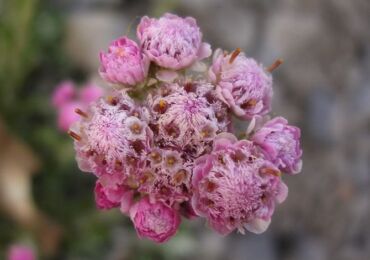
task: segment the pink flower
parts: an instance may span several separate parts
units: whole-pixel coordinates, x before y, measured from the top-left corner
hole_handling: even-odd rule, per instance
[[[10,260],[35,260],[36,258],[33,249],[32,249],[29,247],[22,245],[12,245],[9,250],[8,253],[7,259]]]
[[[85,107],[80,103],[74,102],[69,102],[61,106],[58,110],[58,116],[57,118],[58,128],[63,131],[67,131],[72,124],[78,121],[80,117],[79,116],[75,111],[78,107],[79,108]]]
[[[137,35],[140,41],[143,52],[148,56],[150,60],[154,62],[158,65],[165,68],[178,70],[189,66],[196,61],[210,56],[211,52],[210,44],[202,43],[202,34],[194,18],[188,17],[184,18],[168,13],[158,19],[150,18],[146,16],[143,17],[140,22],[137,29]]]
[[[103,96],[103,89],[94,84],[91,83],[86,85],[80,90],[80,100],[87,105],[92,102]]]
[[[227,234],[236,229],[243,234],[245,229],[257,233],[261,233],[267,228],[274,210],[275,203],[280,203],[284,201],[287,195],[287,186],[281,181],[279,170],[272,164],[264,159],[252,142],[246,140],[238,141],[232,134],[226,133],[222,133],[216,137],[213,147],[213,151],[209,154],[203,156],[196,160],[192,178],[193,190],[192,206],[197,214],[207,219],[211,227],[222,234]]]
[[[73,123],[77,122],[80,117],[75,110],[78,109],[84,110],[90,102],[94,101],[103,95],[103,90],[96,85],[90,84],[86,86],[81,89],[77,96],[76,89],[73,83],[69,81],[64,81],[57,86],[52,96],[52,104],[56,109],[58,114],[57,119],[58,128],[63,131],[67,131]]]
[[[102,98],[95,102],[91,103],[88,110],[82,112],[81,119],[71,129],[70,134],[75,140],[75,147],[77,154],[77,159],[80,169],[84,171],[94,172],[98,177],[102,173],[107,173],[120,172],[125,175],[135,173],[135,169],[140,168],[146,157],[146,153],[150,149],[152,137],[152,133],[147,124],[146,119],[145,111],[136,106],[134,102],[128,95],[121,91],[116,91],[106,98]]]
[[[120,84],[126,86],[133,86],[144,81],[147,75],[149,66],[149,61],[145,55],[141,51],[136,42],[133,41],[126,37],[122,37],[112,42],[110,46],[107,53],[101,52],[100,55],[100,59],[101,65],[99,71],[102,78],[111,83],[116,84]]]
[[[300,146],[300,129],[294,126],[288,125],[288,121],[282,117],[277,117],[267,122],[252,136],[251,140],[259,146],[261,147],[266,157],[278,167],[282,171],[286,173],[293,174],[300,173],[302,166],[302,150]]]
[[[155,242],[160,243],[166,242],[168,240],[175,234],[179,226],[181,220],[178,212],[160,202],[151,203],[147,197],[143,198],[132,207],[130,211],[130,217],[134,224],[136,230],[138,234],[141,238],[147,238]]]
[[[118,183],[112,183],[112,179],[111,175],[107,174],[100,177],[96,183],[95,190],[95,199],[97,207],[102,210],[114,208],[120,206],[122,213],[127,214],[129,210],[133,203],[133,192],[126,187]]]
[[[230,54],[226,55],[220,50],[217,50],[214,55],[213,63],[209,71],[209,77],[211,81],[217,85],[217,92],[220,97],[233,111],[238,116],[246,119],[250,119],[256,115],[263,115],[269,112],[271,108],[272,88],[272,77],[266,70],[253,59],[248,58],[237,50]]]
[[[95,187],[94,192],[95,190],[95,199],[98,209],[109,209],[120,206],[120,199],[122,196],[121,192],[118,187],[118,189],[114,189],[104,188],[100,181],[97,181]]]
[[[156,143],[162,148],[173,147],[181,150],[191,157],[198,156],[210,148],[211,143],[216,134],[227,129],[228,122],[222,117],[221,113],[224,109],[226,115],[226,107],[219,106],[219,111],[213,108],[219,105],[223,102],[214,100],[210,103],[208,100],[208,93],[212,92],[214,88],[209,84],[198,82],[193,82],[188,84],[171,84],[160,91],[154,92],[148,96],[147,104],[152,115],[151,125],[153,126],[156,133],[155,138]]]
[[[64,81],[59,84],[56,87],[52,95],[52,104],[55,108],[59,108],[66,104],[67,103],[73,100],[76,92],[74,83],[70,81]]]

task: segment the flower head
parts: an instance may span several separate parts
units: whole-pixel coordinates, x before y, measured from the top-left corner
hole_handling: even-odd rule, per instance
[[[100,181],[97,181],[95,187],[94,192],[95,190],[95,198],[96,204],[99,209],[109,209],[120,206],[120,198],[123,194],[118,194],[116,193],[120,193],[120,189],[114,189],[106,188],[102,185]]]
[[[189,66],[197,60],[199,60],[209,56],[211,52],[209,44],[202,43],[202,35],[199,28],[196,23],[195,19],[188,17],[184,18],[171,14],[165,14],[164,16],[158,19],[150,18],[146,16],[142,18],[137,29],[137,35],[140,41],[143,52],[148,56],[150,60],[154,62],[161,67],[178,70]]]
[[[221,134],[217,136],[214,144],[212,153],[202,156],[196,161],[192,181],[194,194],[192,200],[192,204],[196,213],[206,218],[212,228],[222,234],[227,234],[236,229],[243,233],[245,229],[258,233],[264,231],[267,227],[273,212],[276,202],[280,203],[285,200],[287,193],[287,189],[281,180],[279,170],[272,164],[264,159],[253,144],[252,142],[246,140],[238,141],[232,134]]]
[[[151,203],[147,197],[144,197],[138,202],[130,209],[130,217],[134,224],[136,230],[139,236],[143,238],[147,238],[158,243],[162,243],[165,242],[173,236],[176,232],[179,226],[181,220],[178,212],[171,208],[160,202]]]
[[[191,157],[198,156],[210,148],[211,143],[216,134],[227,129],[227,123],[224,117],[218,117],[225,107],[220,106],[221,101],[210,103],[207,95],[214,90],[213,85],[197,82],[192,82],[190,87],[186,84],[170,84],[163,90],[152,93],[147,100],[147,104],[152,115],[151,125],[152,125],[156,134],[155,140],[158,145],[163,148],[171,147],[178,150],[182,150]],[[218,106],[219,111],[212,108]]]
[[[237,116],[247,119],[251,119],[254,115],[263,115],[269,112],[271,108],[272,88],[272,79],[270,74],[260,65],[253,59],[247,57],[238,51],[225,55],[220,49],[215,52],[213,63],[209,71],[209,77],[211,81],[217,85],[217,91],[219,95],[229,106]]]
[[[99,176],[103,172],[110,172],[121,171],[122,173],[129,174],[139,167],[146,155],[146,151],[149,150],[152,138],[152,133],[147,124],[143,110],[136,106],[133,100],[127,96],[124,92],[116,91],[106,98],[102,98],[90,105],[89,109],[77,124],[73,128],[71,133],[75,135],[75,148],[77,152],[77,160],[82,171],[83,170],[93,172]]]
[[[103,79],[109,82],[114,84],[118,84],[126,86],[133,86],[144,81],[147,75],[149,66],[149,61],[145,55],[141,51],[136,42],[133,41],[126,37],[121,37],[113,42],[109,47],[108,52],[100,52],[100,59],[101,65],[99,72]]]
[[[300,173],[302,166],[302,162],[301,158],[302,154],[302,150],[300,146],[300,129],[294,126],[288,125],[288,121],[282,117],[277,117],[267,122],[258,130],[254,134],[251,139],[256,144],[261,147],[266,157],[270,160],[282,171],[286,173],[293,174]]]

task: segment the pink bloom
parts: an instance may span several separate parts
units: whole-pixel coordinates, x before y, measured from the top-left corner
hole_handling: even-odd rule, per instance
[[[10,260],[35,260],[36,258],[33,249],[23,245],[12,245],[9,250],[8,253],[7,259]]]
[[[94,191],[95,191],[95,198],[96,204],[99,209],[109,209],[120,206],[120,200],[122,196],[121,191],[118,189],[120,188],[116,189],[105,188],[101,183],[102,182],[97,181],[96,184]]]
[[[277,117],[265,123],[253,136],[251,140],[263,149],[263,151],[267,158],[272,162],[282,171],[286,173],[293,174],[300,173],[302,166],[302,150],[300,146],[300,129],[294,126],[288,125],[288,121],[282,117]]]
[[[112,175],[107,174],[100,177],[96,183],[95,190],[95,198],[96,204],[99,209],[109,209],[114,208],[120,206],[122,213],[127,214],[129,210],[133,203],[133,192],[116,180],[112,182]]]
[[[213,147],[213,151],[209,154],[203,156],[196,160],[192,178],[193,188],[192,206],[197,214],[207,219],[211,227],[222,234],[227,234],[236,229],[243,233],[245,229],[257,233],[263,232],[267,228],[274,210],[275,204],[283,202],[287,195],[287,188],[280,178],[280,173],[274,165],[264,159],[252,142],[246,140],[238,141],[232,134],[226,133],[222,133],[216,137]]]
[[[80,100],[87,105],[92,102],[103,96],[103,89],[94,84],[90,84],[92,83],[85,85],[80,91]]]
[[[211,52],[210,44],[202,43],[202,34],[194,18],[188,17],[184,18],[168,13],[158,19],[150,18],[146,16],[142,18],[137,29],[137,35],[140,41],[143,52],[148,56],[150,60],[154,62],[161,67],[178,70],[189,66],[196,61],[210,56]]]
[[[76,89],[73,83],[69,81],[66,81],[59,84],[56,88],[53,94],[52,98],[52,102],[53,106],[57,109],[58,114],[57,119],[58,128],[63,131],[67,131],[73,123],[75,123],[80,117],[75,111],[76,109],[80,109],[84,110],[90,102],[94,101],[100,97],[103,93],[102,89],[95,85],[91,84],[86,86],[80,90],[79,97],[76,96]]]
[[[181,220],[178,212],[160,202],[151,203],[147,197],[143,198],[132,207],[130,211],[130,217],[134,224],[136,230],[138,234],[141,238],[147,238],[155,242],[160,243],[166,242],[168,240],[175,234],[179,226]]]
[[[73,123],[74,123],[78,121],[80,117],[79,116],[75,111],[77,108],[81,108],[84,106],[80,103],[74,102],[67,102],[58,109],[58,114],[57,121],[59,129],[63,131],[67,131]]]
[[[73,100],[76,91],[75,88],[74,83],[70,81],[64,81],[57,85],[52,95],[52,104],[55,108],[59,108],[66,104],[67,103]]]
[[[219,106],[219,111],[213,108],[222,102],[213,100],[211,104],[208,100],[208,93],[213,91],[213,86],[209,84],[197,82],[179,85],[177,84],[171,84],[160,91],[151,93],[147,100],[147,104],[152,115],[151,125],[154,127],[156,143],[162,148],[173,147],[181,150],[191,157],[199,156],[209,148],[216,134],[227,129],[227,123],[221,114],[223,110],[226,115],[226,108]],[[217,115],[221,115],[220,119]]]
[[[145,55],[141,51],[136,42],[133,41],[126,37],[121,37],[113,42],[110,46],[107,53],[101,52],[100,57],[101,66],[99,72],[102,78],[111,83],[116,84],[120,84],[126,86],[133,86],[144,81],[147,75],[149,66],[149,61]]]
[[[253,59],[247,57],[242,53],[234,52],[225,56],[220,49],[215,52],[212,66],[209,70],[209,77],[211,81],[217,85],[217,90],[218,94],[237,116],[247,119],[249,119],[256,115],[263,115],[269,112],[271,108],[272,88],[272,77],[267,71]]]
[[[93,172],[98,176],[102,173],[110,173],[118,171],[126,175],[130,174],[142,164],[147,152],[150,148],[152,137],[152,133],[145,120],[146,116],[142,109],[136,106],[133,101],[128,95],[121,91],[116,91],[106,98],[102,98],[97,101],[90,104],[89,109],[85,111],[79,122],[73,126],[70,133],[75,139],[75,147],[77,154],[77,160],[81,170]]]

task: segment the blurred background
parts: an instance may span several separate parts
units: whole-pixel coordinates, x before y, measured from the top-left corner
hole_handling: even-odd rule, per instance
[[[107,259],[111,260],[188,259],[272,260],[281,259],[319,260],[324,259],[370,259],[370,2],[366,0],[227,0],[48,0],[0,0],[0,259],[5,259],[9,246],[19,243],[31,248],[40,259]],[[278,207],[269,230],[262,235],[238,234],[222,237],[204,227],[204,221],[184,222],[178,235],[165,245],[158,245],[138,239],[129,220],[116,210],[101,213],[96,210],[93,197],[94,177],[80,172],[75,164],[72,140],[58,127],[56,110],[51,104],[51,97],[56,85],[65,80],[71,80],[80,85],[89,83],[102,84],[97,74],[99,50],[107,48],[109,42],[126,33],[135,38],[135,29],[141,15],[159,16],[168,11],[196,18],[206,41],[217,47],[230,50],[240,47],[249,55],[269,66],[278,57],[286,61],[275,73],[273,114],[287,117],[291,123],[301,127],[304,153],[303,174],[285,179],[291,191],[287,201]]]

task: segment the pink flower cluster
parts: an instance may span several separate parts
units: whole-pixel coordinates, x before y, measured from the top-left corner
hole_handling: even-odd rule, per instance
[[[289,125],[286,119],[279,117],[269,120],[267,114],[271,111],[272,87],[272,71],[281,63],[280,59],[267,69],[238,49],[230,53],[219,50],[215,51],[213,60],[208,67],[203,60],[211,55],[210,45],[203,42],[200,30],[193,18],[182,18],[172,14],[166,14],[159,19],[143,17],[137,27],[138,44],[125,36],[113,42],[106,53],[102,52],[100,74],[112,87],[105,96],[77,110],[80,118],[70,129],[69,133],[75,140],[76,159],[81,170],[96,175],[95,197],[97,208],[104,210],[118,207],[122,213],[130,217],[139,237],[147,238],[159,243],[168,241],[178,230],[182,217],[192,219],[198,217],[204,217],[211,228],[221,234],[227,234],[233,231],[260,233],[266,230],[270,223],[275,207],[286,199],[289,190],[282,180],[283,173],[296,174],[302,167],[299,128]],[[233,117],[251,124],[242,133],[237,133],[233,125]]]
[[[87,108],[89,104],[97,99],[103,95],[103,90],[99,87],[93,84],[88,84],[84,86],[78,91],[76,85],[71,81],[64,81],[57,85],[52,95],[52,101],[51,99],[52,106],[56,109],[58,114],[57,119],[58,128],[63,132],[67,131],[74,122],[78,121],[79,117],[74,110],[79,109],[83,109]]]
[[[7,260],[36,260],[36,258],[34,250],[30,247],[20,244],[13,244],[9,249],[7,255]]]

